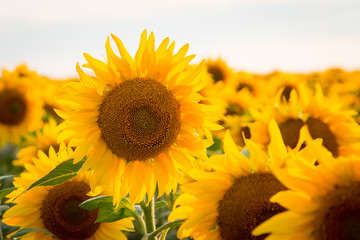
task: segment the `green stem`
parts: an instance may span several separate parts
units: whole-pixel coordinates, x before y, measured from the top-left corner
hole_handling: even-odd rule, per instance
[[[146,228],[146,234],[153,232],[156,229],[155,224],[155,210],[154,205],[155,199],[153,198],[147,205],[148,200],[148,196],[146,195],[144,201],[140,202],[140,207],[142,208],[144,216]],[[156,240],[156,237],[149,237],[148,240]]]

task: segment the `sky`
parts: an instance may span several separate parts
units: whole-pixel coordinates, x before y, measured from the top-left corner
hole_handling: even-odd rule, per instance
[[[119,37],[133,57],[138,47],[141,32],[145,29],[149,32],[154,31],[157,46],[166,36],[176,43],[177,49],[185,44],[190,43],[189,54],[197,54],[192,63],[197,63],[204,59],[223,59],[233,70],[257,73],[266,73],[276,70],[293,73],[305,73],[324,70],[334,67],[340,67],[348,71],[360,70],[360,1],[354,0],[183,0],[127,0],[8,0],[1,0],[0,17],[0,67],[12,70],[18,65],[26,63],[30,69],[52,78],[68,78],[77,76],[75,68],[77,62],[85,64],[83,53],[90,53],[94,58],[105,59],[105,41],[111,33]]]

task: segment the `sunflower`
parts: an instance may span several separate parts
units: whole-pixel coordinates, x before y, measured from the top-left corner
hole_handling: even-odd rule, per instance
[[[35,71],[30,70],[26,64],[22,64],[18,66],[17,66],[12,73],[13,76],[11,77],[17,78],[17,77],[21,78],[25,78],[38,79],[39,77],[38,73]]]
[[[57,123],[54,119],[50,118],[48,123],[45,123],[42,129],[35,131],[35,133],[29,133],[24,136],[24,145],[25,147],[20,150],[17,155],[17,159],[12,162],[14,165],[23,166],[28,163],[32,164],[32,159],[37,156],[38,151],[41,150],[46,153],[51,145],[57,152],[59,149],[59,145],[57,142],[58,133],[56,130]]]
[[[250,123],[249,126],[252,140],[262,146],[262,148],[266,149],[270,141],[270,136],[268,128],[271,119],[275,119],[275,120],[279,126],[285,145],[293,149],[297,147],[300,139],[300,131],[304,125],[304,119],[302,99],[298,97],[297,92],[293,90],[290,95],[291,95],[288,101],[282,101],[283,97],[282,90],[279,90],[275,97],[270,98],[261,108],[250,108],[250,115],[254,118],[254,122]]]
[[[61,105],[57,103],[57,98],[62,95],[64,90],[63,86],[71,82],[79,81],[76,79],[60,79],[60,80],[45,78],[47,77],[42,77],[40,81],[39,82],[39,86],[42,90],[43,88],[42,95],[45,104],[44,107],[45,111],[47,112],[48,116],[54,118],[58,123],[62,122],[62,119],[58,116],[54,110],[55,109],[60,109],[64,110],[62,105]]]
[[[271,97],[278,93],[279,90],[281,90],[281,99],[285,99],[287,101],[290,99],[290,91],[295,90],[299,95],[300,93],[299,89],[300,83],[305,83],[305,79],[306,80],[303,76],[295,74],[284,73],[280,72],[274,72],[264,77],[265,79],[264,83],[266,84],[267,94]]]
[[[359,156],[341,157],[336,159],[321,145],[314,145],[313,150],[317,152],[317,161],[321,163],[318,167],[311,164],[300,164],[296,173],[291,170],[283,171],[274,171],[277,177],[289,190],[280,192],[273,196],[269,201],[279,204],[288,210],[275,216],[274,216],[256,228],[253,232],[254,235],[260,235],[266,233],[272,233],[267,239],[273,239],[282,240],[289,239],[308,240],[337,239],[359,239],[360,233],[360,160]]]
[[[335,157],[342,156],[347,156],[353,154],[360,154],[359,135],[360,137],[360,127],[353,118],[356,112],[344,109],[340,101],[334,97],[330,98],[324,96],[320,85],[316,85],[315,95],[312,90],[303,85],[299,85],[300,96],[296,95],[296,91],[291,91],[291,95],[289,101],[281,101],[281,94],[279,90],[276,98],[263,107],[262,110],[252,109],[250,111],[256,122],[250,125],[251,139],[256,142],[266,147],[269,142],[268,124],[273,117],[278,124],[283,138],[286,145],[291,148],[299,147],[299,139],[303,136],[309,139],[314,139],[319,138],[323,139],[323,144]]]
[[[177,178],[182,176],[181,170],[192,167],[193,159],[190,154],[199,158],[206,158],[206,148],[213,143],[210,130],[217,130],[222,127],[215,123],[221,116],[216,107],[199,103],[203,98],[198,92],[207,84],[198,76],[203,70],[205,64],[201,63],[192,70],[188,71],[184,70],[195,55],[186,56],[188,45],[181,47],[177,53],[173,54],[175,43],[169,44],[169,38],[164,39],[155,51],[155,38],[152,32],[148,38],[146,30],[141,35],[139,48],[134,59],[128,53],[120,39],[112,35],[120,53],[120,58],[111,49],[109,38],[106,43],[107,63],[95,59],[87,54],[83,54],[88,62],[85,66],[93,70],[95,77],[89,76],[77,65],[77,70],[80,76],[80,82],[68,84],[68,89],[61,102],[69,111],[56,111],[65,121],[58,127],[63,130],[59,136],[58,141],[70,138],[78,145],[75,151],[75,162],[80,161],[86,155],[87,159],[84,165],[85,169],[90,168],[94,170],[98,181],[103,184],[110,183],[114,188],[114,201],[119,202],[121,198],[129,194],[132,204],[141,201],[147,192],[148,200],[153,198],[157,184],[159,196],[177,189]]]
[[[105,223],[95,223],[98,214],[97,210],[89,211],[81,208],[77,205],[90,198],[88,194],[92,193],[92,196],[105,195],[111,195],[112,192],[104,188],[97,188],[96,193],[90,192],[91,172],[83,172],[67,182],[54,186],[41,186],[35,187],[24,193],[14,200],[15,205],[5,212],[3,219],[4,223],[11,226],[19,226],[20,230],[24,228],[34,228],[47,230],[58,237],[54,239],[73,240],[88,239],[88,240],[127,239],[122,230],[129,230],[133,227],[131,219],[123,219],[115,222]],[[25,167],[27,171],[14,178],[14,184],[17,189],[8,196],[11,199],[15,198],[34,182],[44,176],[62,162],[70,158],[73,154],[71,149],[62,144],[57,155],[53,147],[50,147],[48,157],[44,152],[39,151],[38,158],[34,158],[34,164],[26,164]],[[27,233],[21,239],[26,240],[50,240],[55,238],[51,235],[38,231]]]
[[[224,142],[224,149],[225,155],[217,155],[210,157],[208,164],[208,171],[204,171],[196,169],[189,171],[190,180],[186,184],[179,186],[182,193],[177,199],[172,212],[169,217],[169,221],[173,221],[177,219],[186,219],[179,229],[177,234],[178,238],[192,237],[196,240],[202,239],[213,240],[256,239],[263,239],[263,237],[255,238],[251,236],[251,231],[260,223],[272,216],[285,210],[285,209],[276,204],[269,203],[269,198],[279,191],[286,189],[275,177],[272,173],[272,169],[286,166],[286,160],[290,153],[295,155],[299,153],[293,151],[287,152],[281,137],[279,130],[276,125],[275,121],[271,121],[270,128],[272,139],[268,154],[259,148],[258,145],[249,140],[245,142],[250,154],[249,159],[239,152],[228,131],[225,135]],[[269,154],[271,161],[267,160]]]
[[[42,123],[43,108],[43,102],[37,89],[33,87],[31,82],[25,77],[20,77],[12,72],[4,69],[0,81],[0,146],[2,146],[6,143],[9,142],[15,145],[19,143],[23,135],[30,131],[33,131],[41,127]]]
[[[222,82],[226,83],[232,81],[234,76],[233,74],[234,74],[233,70],[227,65],[225,61],[220,58],[216,59],[218,60],[208,59],[206,62],[206,67],[207,71],[210,75],[212,79],[214,84],[219,83],[217,82]]]

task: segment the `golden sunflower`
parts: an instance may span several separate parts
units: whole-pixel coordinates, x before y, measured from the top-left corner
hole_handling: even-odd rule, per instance
[[[12,73],[13,76],[11,77],[17,78],[17,77],[21,78],[25,78],[38,79],[39,77],[39,76],[36,71],[29,70],[28,66],[26,64],[22,64],[18,66],[17,66]]]
[[[289,100],[290,96],[290,91],[295,90],[299,96],[300,92],[299,89],[300,83],[305,83],[305,79],[306,80],[303,76],[295,74],[284,73],[280,72],[273,72],[273,73],[266,76],[265,77],[264,82],[266,85],[267,95],[271,97],[277,94],[280,89],[281,91],[281,99],[284,99],[283,98],[287,101]]]
[[[303,101],[304,105],[304,115],[307,116],[305,123],[310,135],[314,139],[319,138],[323,138],[323,145],[332,153],[334,157],[343,156],[349,156],[353,154],[360,155],[360,125],[357,124],[354,117],[357,113],[352,110],[344,109],[342,102],[334,96],[330,98],[324,96],[320,85],[317,85],[315,95],[304,95]]]
[[[215,123],[220,116],[216,107],[199,103],[203,98],[198,92],[207,84],[198,76],[203,70],[204,64],[200,63],[197,67],[189,71],[184,70],[195,55],[186,56],[188,45],[181,47],[177,53],[173,54],[175,43],[169,44],[169,38],[164,39],[155,51],[155,38],[152,32],[148,38],[146,30],[142,33],[139,48],[134,59],[128,53],[120,39],[112,35],[120,53],[120,58],[111,49],[109,38],[106,43],[107,63],[95,59],[87,54],[83,54],[88,62],[85,66],[93,70],[96,77],[87,76],[78,65],[77,70],[80,76],[80,82],[67,84],[69,89],[61,103],[68,107],[71,111],[56,111],[65,120],[58,128],[65,130],[59,134],[59,141],[70,138],[74,139],[78,147],[75,151],[75,162],[80,161],[86,154],[87,160],[84,165],[84,169],[91,168],[96,172],[97,180],[105,184],[110,182],[114,188],[114,201],[119,202],[121,198],[129,194],[132,204],[141,201],[147,192],[148,200],[153,197],[157,184],[159,196],[177,188],[177,178],[181,176],[181,170],[192,166],[192,158],[189,154],[202,158],[206,158],[206,148],[212,144],[211,130],[222,128]]]
[[[4,69],[0,81],[0,146],[2,146],[6,143],[9,142],[15,145],[19,143],[23,135],[30,131],[33,131],[41,127],[42,123],[43,107],[43,102],[39,93],[38,89],[34,88],[31,82],[25,77],[21,78],[16,74]]]
[[[37,156],[38,151],[41,150],[47,154],[51,145],[57,152],[59,149],[59,145],[57,142],[58,133],[56,129],[57,124],[54,119],[50,118],[48,123],[45,123],[42,129],[36,130],[35,134],[31,133],[24,135],[24,146],[26,146],[19,151],[17,155],[17,159],[12,162],[15,165],[23,166],[28,163],[32,164],[32,159]]]
[[[210,75],[212,79],[214,84],[221,82],[226,83],[232,81],[234,76],[233,74],[234,74],[233,70],[227,65],[225,61],[220,58],[216,59],[218,60],[208,59],[206,62],[206,67],[207,71]]]
[[[353,154],[360,154],[359,135],[360,137],[360,127],[355,121],[353,117],[357,112],[344,109],[340,101],[334,97],[330,98],[323,95],[320,85],[317,85],[315,93],[304,85],[299,85],[300,96],[296,95],[296,91],[291,91],[291,95],[289,101],[281,101],[281,93],[278,92],[277,97],[266,105],[260,110],[252,109],[250,111],[256,122],[250,125],[251,139],[265,147],[269,142],[269,133],[267,129],[271,119],[274,118],[278,124],[283,138],[286,145],[291,148],[299,147],[299,139],[303,136],[309,139],[323,138],[323,144],[335,157],[342,156],[347,156]]]
[[[21,195],[13,201],[15,205],[5,212],[3,219],[4,223],[11,226],[19,226],[20,230],[24,228],[28,228],[45,229],[57,236],[55,239],[68,240],[90,240],[127,239],[122,230],[129,230],[133,227],[131,219],[123,219],[115,222],[105,223],[95,223],[98,214],[97,210],[89,211],[81,208],[77,205],[91,197],[87,196],[91,192],[92,196],[105,195],[111,195],[112,192],[104,188],[97,188],[96,193],[90,191],[91,172],[84,172],[66,182],[55,186],[39,186],[33,188]],[[12,199],[21,193],[34,182],[44,176],[62,162],[70,158],[73,154],[71,149],[62,144],[57,155],[54,148],[50,147],[49,156],[40,150],[37,158],[34,159],[34,165],[30,164],[24,165],[27,171],[14,178],[14,186],[18,188],[8,196]],[[26,240],[49,240],[54,239],[51,235],[39,231],[35,231],[27,234],[20,239]]]
[[[268,129],[269,124],[271,119],[275,119],[280,129],[282,137],[284,141],[285,145],[293,149],[297,147],[300,139],[301,128],[302,129],[304,125],[304,113],[303,106],[301,103],[302,99],[298,97],[296,91],[291,91],[290,97],[288,101],[282,101],[282,90],[279,90],[276,96],[271,98],[260,108],[251,108],[250,111],[251,116],[253,117],[255,121],[249,124],[251,135],[251,140],[261,145],[266,150],[270,140],[270,135]]]
[[[63,86],[71,82],[79,81],[76,79],[66,79],[56,80],[43,77],[39,83],[39,87],[43,90],[42,92],[42,96],[44,100],[45,104],[44,108],[49,116],[55,119],[58,123],[62,122],[62,119],[58,116],[54,110],[55,109],[59,109],[64,110],[62,105],[58,104],[57,102],[57,98],[63,94],[64,94],[64,90]]]
[[[281,205],[288,210],[273,217],[256,228],[252,233],[256,235],[271,233],[267,239],[281,240],[294,239],[300,240],[345,239],[359,239],[360,233],[360,156],[340,157],[336,159],[321,145],[314,145],[312,149],[317,151],[317,161],[321,163],[318,167],[311,164],[302,164],[298,167],[298,171],[294,172],[291,169],[287,171],[274,171],[277,177],[289,190],[280,192],[271,198],[270,201]]]
[[[280,205],[269,203],[269,198],[279,191],[286,189],[275,177],[272,173],[272,168],[283,167],[285,164],[289,154],[297,154],[293,151],[287,152],[282,140],[279,130],[274,120],[270,125],[270,130],[272,134],[272,141],[269,150],[270,162],[266,153],[250,140],[246,140],[246,146],[250,153],[249,159],[239,152],[228,131],[227,132],[224,139],[224,149],[225,155],[217,155],[210,157],[208,166],[211,171],[203,171],[198,169],[194,169],[188,172],[191,180],[179,187],[183,193],[177,198],[172,212],[169,217],[169,221],[173,221],[177,219],[186,219],[179,229],[177,234],[178,238],[182,239],[189,236],[197,240],[203,239],[212,240],[257,239],[263,239],[264,236],[256,238],[251,236],[251,231],[260,223],[279,212],[285,211]]]

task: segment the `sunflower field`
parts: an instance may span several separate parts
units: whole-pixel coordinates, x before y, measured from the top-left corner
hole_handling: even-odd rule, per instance
[[[222,59],[205,59],[198,63],[193,63],[194,55],[187,55],[189,44],[182,46],[175,51],[175,43],[166,38],[155,45],[155,35],[144,30],[141,34],[138,48],[135,54],[129,53],[119,37],[112,35],[105,41],[106,58],[100,61],[85,53],[86,65],[76,65],[78,79],[51,79],[40,75],[23,64],[11,70],[3,69],[0,78],[0,239],[47,240],[55,239],[66,240],[173,240],[178,239],[211,240],[291,240],[360,240],[360,71],[348,71],[338,68],[308,74],[296,74],[277,71],[267,74],[257,74],[233,69]]]

